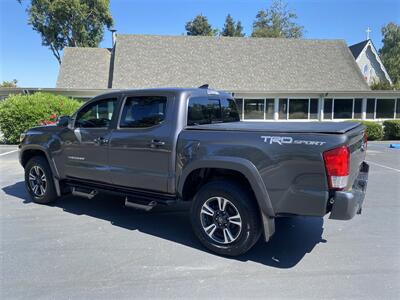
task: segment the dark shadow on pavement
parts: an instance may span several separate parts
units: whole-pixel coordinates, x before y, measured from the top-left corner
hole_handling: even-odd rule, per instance
[[[192,232],[188,212],[190,203],[184,203],[168,207],[157,207],[148,212],[125,208],[123,198],[107,195],[99,195],[90,200],[71,196],[62,197],[53,206],[61,208],[66,212],[78,215],[84,215],[109,221],[113,225],[130,230],[135,230],[178,243],[203,251],[207,251],[197,240]],[[276,219],[276,232],[269,242],[265,243],[262,239],[246,254],[235,259],[242,261],[252,261],[278,268],[290,268],[294,266],[320,242],[327,242],[322,238],[323,228],[323,218],[317,217],[286,217]],[[27,204],[32,202],[25,189],[23,181],[3,188],[4,192],[21,200]]]

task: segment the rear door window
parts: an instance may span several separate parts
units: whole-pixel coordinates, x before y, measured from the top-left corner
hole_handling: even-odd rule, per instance
[[[164,121],[166,112],[167,98],[162,96],[141,96],[137,97],[128,97],[125,103],[122,111],[121,118],[119,126],[121,128],[142,128],[151,127],[159,124]]]

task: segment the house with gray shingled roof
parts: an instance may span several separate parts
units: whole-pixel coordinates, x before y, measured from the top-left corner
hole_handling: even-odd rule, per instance
[[[255,91],[329,91],[370,90],[356,65],[353,56],[343,40],[315,40],[293,39],[180,36],[123,35],[119,35],[112,50],[95,48],[66,48],[56,87],[81,88],[117,88],[186,87],[195,87],[207,83],[214,88],[226,90]]]
[[[332,120],[365,119],[383,120],[399,117],[400,96],[398,92],[382,92],[378,94],[371,91],[351,51],[343,40],[319,40],[233,37],[176,36],[130,35],[119,34],[111,49],[91,48],[66,48],[60,69],[57,84],[58,89],[100,90],[111,89],[136,89],[166,87],[197,87],[206,83],[214,89],[233,92],[244,120]]]

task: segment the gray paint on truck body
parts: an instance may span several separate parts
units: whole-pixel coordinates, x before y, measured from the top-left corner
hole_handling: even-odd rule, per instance
[[[358,175],[360,166],[366,154],[359,144],[363,137],[365,128],[357,123],[326,123],[322,122],[308,123],[278,123],[240,122],[187,126],[187,111],[189,97],[209,97],[209,89],[151,89],[147,90],[129,90],[105,94],[94,98],[85,105],[101,99],[115,98],[119,101],[109,128],[95,130],[81,129],[79,134],[74,126],[74,115],[68,127],[49,126],[30,129],[20,146],[21,163],[30,149],[43,151],[48,159],[57,183],[70,177],[165,194],[181,198],[185,181],[192,171],[201,168],[217,168],[238,171],[247,178],[253,190],[262,215],[267,240],[273,231],[270,219],[283,214],[291,214],[313,216],[324,216],[327,212],[327,207],[330,196],[322,153],[327,150],[344,145],[350,145],[351,155],[350,173],[348,187],[344,190],[350,190]],[[166,96],[168,100],[165,120],[161,124],[148,128],[122,129],[118,127],[119,116],[126,97],[140,95]],[[106,135],[110,142],[106,145],[98,145],[92,141],[98,134]],[[161,139],[166,143],[161,147],[152,148],[148,142],[154,139]],[[212,97],[231,98],[231,94],[220,92]],[[304,141],[300,143],[287,143],[288,137],[293,141]],[[274,142],[270,139],[264,137],[273,137]],[[76,157],[84,159],[70,159]]]

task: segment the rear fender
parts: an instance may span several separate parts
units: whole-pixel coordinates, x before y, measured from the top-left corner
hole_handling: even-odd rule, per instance
[[[274,223],[273,218],[275,215],[268,192],[262,179],[257,169],[254,164],[247,160],[242,158],[232,157],[221,157],[216,156],[212,157],[205,157],[200,160],[196,160],[188,164],[183,170],[178,182],[178,193],[182,195],[184,184],[187,178],[191,172],[197,169],[208,168],[216,168],[236,171],[244,175],[250,184],[259,207],[263,223],[265,238],[267,241],[274,232]]]

